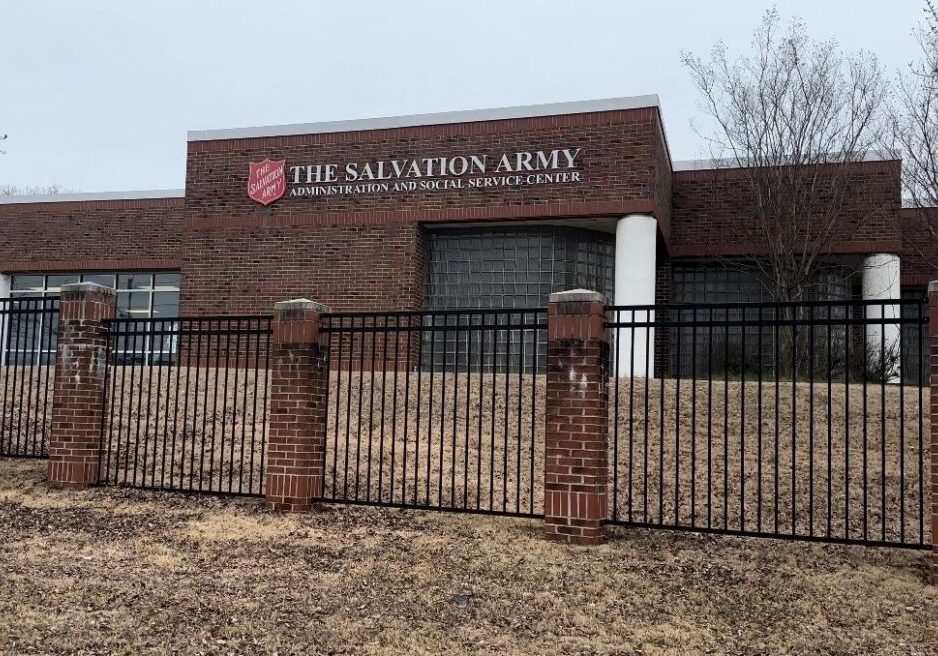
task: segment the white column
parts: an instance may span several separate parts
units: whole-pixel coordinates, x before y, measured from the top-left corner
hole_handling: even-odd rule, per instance
[[[657,222],[653,216],[634,214],[619,219],[616,226],[615,277],[614,304],[620,306],[653,305],[655,301]],[[650,327],[638,327],[634,329],[628,328],[619,328],[618,335],[612,334],[619,376],[654,377],[654,329]],[[617,320],[625,322],[646,322],[654,319],[654,311],[619,311]]]
[[[10,299],[11,281],[11,276],[7,274],[0,274],[0,309],[5,310],[0,317],[0,366],[6,365],[7,351],[6,347],[8,340],[9,314],[9,306],[3,299]]]
[[[885,301],[901,298],[900,275],[900,260],[898,255],[883,253],[868,256],[864,259],[862,277],[862,300]],[[885,361],[887,365],[888,382],[897,382],[900,378],[899,346],[901,336],[900,325],[896,323],[879,324],[873,323],[866,326],[867,349],[871,367],[875,370]],[[900,305],[871,305],[866,308],[866,319],[898,319],[900,314]],[[883,347],[885,347],[885,359],[883,355]]]

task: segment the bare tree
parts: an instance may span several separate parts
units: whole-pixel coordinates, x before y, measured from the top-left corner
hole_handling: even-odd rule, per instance
[[[752,216],[738,221],[727,238],[741,244],[759,245],[758,251],[733,260],[756,272],[777,301],[795,301],[804,299],[821,271],[830,266],[834,243],[849,237],[868,219],[891,220],[895,212],[871,197],[867,203],[861,200],[866,191],[853,164],[870,157],[881,138],[883,109],[887,86],[877,59],[869,53],[842,55],[835,40],[814,41],[797,19],[783,27],[777,10],[769,10],[754,35],[752,54],[732,57],[721,41],[706,58],[685,52],[681,55],[702,97],[704,111],[711,120],[713,130],[705,134],[718,167],[739,168],[742,183],[752,202]]]
[[[12,185],[0,185],[0,197],[22,196],[31,195],[49,195],[63,193],[72,193],[74,190],[57,183],[45,185],[16,186]]]
[[[890,108],[889,148],[896,158],[903,158],[903,188],[908,203],[923,210],[919,215],[922,220],[922,226],[930,237],[932,244],[938,240],[938,211],[927,211],[938,206],[938,10],[930,0],[926,0],[924,21],[915,32],[920,48],[920,60],[910,63],[908,70],[900,77]],[[938,266],[931,254],[933,249],[921,244],[920,253],[934,265]]]
[[[76,190],[64,186],[58,183],[51,183],[53,184],[20,186],[6,184],[0,185],[0,197],[5,197],[35,195],[48,195],[64,193],[71,193]],[[0,143],[7,139],[8,135],[4,134],[0,134]],[[0,149],[0,154],[5,154],[4,150]]]
[[[858,232],[882,228],[897,219],[896,198],[887,198],[864,178],[859,163],[871,158],[882,141],[887,84],[876,57],[866,52],[843,54],[835,40],[813,40],[802,22],[795,20],[783,25],[777,10],[768,10],[754,33],[751,53],[732,56],[724,43],[717,43],[707,58],[684,52],[681,58],[698,88],[710,129],[702,135],[709,143],[715,166],[735,169],[732,178],[746,198],[742,205],[752,209],[723,228],[720,241],[733,245],[734,254],[714,248],[714,257],[727,266],[745,269],[759,278],[775,301],[805,301],[820,284],[828,288],[826,272],[842,272],[852,264],[837,253],[837,242],[853,240]],[[844,345],[857,337],[845,328],[831,329],[831,339],[837,347],[821,356],[827,360],[820,363],[806,342],[807,331],[782,326],[776,333],[776,376],[804,377],[821,370],[853,371],[864,365],[863,357],[843,358],[850,350]],[[775,314],[780,319],[803,318],[806,309],[786,305]],[[751,352],[739,355],[744,369]]]

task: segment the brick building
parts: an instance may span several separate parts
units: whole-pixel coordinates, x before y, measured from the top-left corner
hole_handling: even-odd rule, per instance
[[[544,305],[550,292],[572,288],[597,289],[619,304],[769,300],[766,288],[754,275],[726,263],[761,248],[733,237],[732,226],[752,216],[752,203],[739,169],[671,159],[656,96],[341,122],[189,132],[185,191],[99,193],[0,199],[0,296],[52,295],[67,281],[90,280],[118,288],[118,313],[138,317],[215,314],[268,313],[276,301],[303,296],[343,310],[527,307]],[[923,294],[926,281],[936,276],[922,250],[927,241],[915,214],[901,209],[899,161],[866,161],[851,165],[858,195],[843,206],[851,218],[832,255],[844,262],[876,264],[869,276],[838,275],[819,284],[820,296],[884,298]]]

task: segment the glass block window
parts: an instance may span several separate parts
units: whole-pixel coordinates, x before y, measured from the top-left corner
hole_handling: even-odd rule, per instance
[[[92,282],[117,289],[117,318],[150,318],[173,317],[178,314],[180,286],[180,274],[176,272],[100,272],[88,273],[17,274],[11,278],[11,298],[56,296],[60,294],[62,285],[79,282]],[[28,340],[32,346],[22,353],[23,349],[14,349],[11,345],[27,343],[16,333],[27,328],[26,324],[19,326],[15,321],[10,327],[5,347],[9,354],[16,350],[18,360],[29,362],[48,362],[54,356],[56,329],[54,325],[41,325],[37,327],[29,326],[29,330],[42,335],[42,340]],[[158,354],[175,352],[175,344],[154,344],[143,346],[144,350]],[[43,316],[37,320],[42,324],[52,323]]]
[[[672,302],[677,303],[715,303],[760,302],[772,299],[768,289],[757,276],[745,271],[733,270],[716,265],[680,265],[674,264],[672,276]]]
[[[609,233],[557,226],[516,226],[500,228],[435,230],[429,233],[426,310],[545,308],[550,293],[567,289],[582,288],[597,290],[613,298],[615,237]],[[480,362],[499,370],[517,370],[518,365],[530,366],[533,358],[538,357],[539,368],[545,363],[546,333],[538,340],[534,331],[520,330],[510,335],[499,333],[494,345],[467,344],[468,331],[456,331],[434,342],[432,352],[434,366],[459,366],[470,352],[475,366]],[[532,316],[523,317],[513,314],[498,316],[498,321],[516,323],[533,321]],[[424,363],[431,355],[430,343],[424,343]],[[460,325],[468,325],[470,319],[464,315]]]
[[[614,238],[611,234],[588,230],[550,226],[443,230],[430,232],[427,298],[426,309],[488,309],[534,307],[544,307],[551,292],[574,288],[594,289],[612,297],[614,276]]]
[[[771,290],[755,271],[748,270],[741,265],[735,266],[731,263],[673,263],[672,268],[672,303],[730,303],[743,302],[747,303],[770,302],[774,300]],[[817,275],[805,300],[847,300],[851,298],[851,285],[845,271],[832,269],[821,272]]]
[[[801,352],[811,350],[810,341],[814,340],[815,366],[817,370],[827,366],[842,368],[844,346],[848,337],[843,326],[815,327],[813,336],[803,330],[791,335],[789,328],[781,328],[780,349],[775,348],[777,332],[774,327],[753,325],[695,329],[689,326],[669,329],[670,351],[673,371],[682,376],[725,375],[731,378],[780,375],[801,377],[812,370]],[[673,263],[672,302],[678,304],[765,303],[775,301],[770,288],[757,273],[731,263]],[[851,282],[845,270],[829,269],[817,275],[805,300],[850,300],[853,296]],[[731,309],[696,310],[696,320],[703,321],[712,320],[723,321],[750,321],[775,319],[775,310],[766,307],[760,314],[757,308]],[[794,351],[795,363],[790,365],[787,357],[780,361],[781,367],[776,367],[776,353],[784,354]],[[830,319],[843,319],[847,312],[845,307],[832,308]],[[681,321],[695,320],[695,310],[680,310]],[[828,308],[814,309],[817,319],[828,319]],[[828,355],[823,352],[827,342],[827,330],[831,331],[832,352]],[[809,319],[811,310],[802,310],[804,319]],[[794,339],[795,346],[786,345]]]
[[[929,348],[927,324],[908,323],[902,325],[900,333],[901,345],[901,376],[904,383],[912,385],[927,384],[930,374],[930,369],[928,353]],[[922,304],[913,304],[903,305],[901,309],[902,317],[906,319],[913,319],[917,322],[927,315],[927,290],[923,288],[902,288],[901,293],[901,298],[906,299],[922,300]]]

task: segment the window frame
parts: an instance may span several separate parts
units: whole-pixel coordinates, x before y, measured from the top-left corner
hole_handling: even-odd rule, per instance
[[[61,271],[41,272],[21,272],[10,274],[9,299],[36,297],[46,298],[60,296],[61,286],[49,286],[50,278],[75,278],[74,282],[89,282],[88,278],[98,278],[90,281],[99,283],[101,276],[110,276],[112,285],[117,294],[117,318],[141,318],[149,320],[144,324],[147,332],[151,330],[155,319],[159,321],[173,318],[173,316],[154,317],[154,298],[157,293],[176,292],[176,316],[178,316],[178,303],[181,292],[181,273],[177,271],[154,270],[124,271],[101,270],[76,272]],[[40,312],[38,326],[33,328],[40,336],[38,348],[12,348],[12,330],[7,329],[3,344],[4,362],[31,365],[39,363],[52,364],[56,349],[56,336],[51,332],[48,340],[44,339],[46,314]],[[165,342],[161,342],[159,350],[151,350],[152,335],[146,334],[144,338],[143,352],[147,365],[156,360],[163,361],[167,355],[171,357],[178,349],[178,338],[173,334],[168,351]],[[119,287],[122,276],[147,276],[148,282],[144,287]],[[131,313],[129,303],[131,294],[146,294],[146,309]],[[17,277],[40,277],[42,285],[16,288]],[[162,282],[157,284],[158,276],[175,276],[176,286]],[[128,307],[125,315],[121,315],[120,302],[122,296],[128,297]],[[142,352],[135,348],[130,351],[118,348],[114,354],[124,355]],[[23,361],[17,359],[22,355]]]

